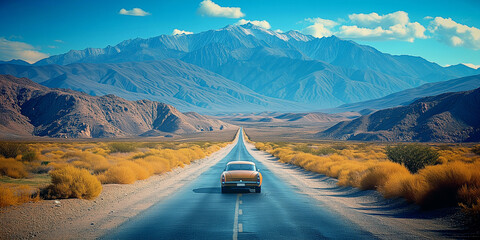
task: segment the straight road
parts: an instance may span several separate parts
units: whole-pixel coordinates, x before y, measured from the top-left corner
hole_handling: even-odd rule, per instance
[[[319,202],[296,192],[291,186],[273,174],[260,162],[251,156],[245,147],[243,133],[240,132],[238,142],[228,155],[201,175],[195,180],[183,187],[180,191],[155,205],[112,231],[104,239],[251,239],[371,239],[375,237],[369,233],[361,230],[349,220],[333,213]],[[220,187],[220,176],[227,162],[237,160],[246,160],[255,162],[263,175],[262,193],[238,192],[225,194],[221,194]]]

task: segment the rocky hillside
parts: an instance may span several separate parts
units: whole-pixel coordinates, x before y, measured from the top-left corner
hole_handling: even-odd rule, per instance
[[[352,121],[344,121],[316,135],[322,137],[350,140],[398,141],[444,142],[463,142],[480,141],[480,88],[470,91],[447,93],[430,97],[421,98],[406,106],[397,107],[378,111],[372,114],[363,116]]]
[[[45,136],[61,138],[93,138],[138,136],[146,133],[158,135],[169,133],[181,134],[202,131],[212,131],[233,128],[234,126],[218,120],[210,119],[195,113],[182,113],[170,105],[148,100],[131,101],[112,95],[97,97],[71,90],[53,89],[40,85],[26,78],[18,78],[7,75],[0,75],[0,135],[7,136]]]

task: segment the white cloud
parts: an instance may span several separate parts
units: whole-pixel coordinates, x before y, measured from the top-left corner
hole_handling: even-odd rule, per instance
[[[425,16],[424,19],[427,20],[431,20],[434,18],[430,16]]]
[[[447,44],[451,46],[458,47],[463,47],[478,50],[480,49],[480,29],[474,27],[470,27],[456,22],[449,18],[435,17],[435,19],[430,23],[429,30],[434,36],[438,40]]]
[[[276,29],[278,30],[274,30],[274,32],[279,33],[283,33],[285,32],[280,29]]]
[[[349,15],[349,20],[341,23],[326,19],[316,18],[311,19],[311,18],[305,20],[314,23],[306,28],[302,32],[318,37],[323,37],[332,35],[336,35],[343,38],[365,40],[376,40],[380,41],[387,40],[399,40],[412,42],[418,38],[428,38],[425,34],[426,28],[417,22],[410,22],[407,12],[398,11],[396,12],[384,15],[379,15],[378,13],[362,14],[353,14]]]
[[[359,27],[364,28],[373,28],[382,27],[383,29],[387,29],[392,26],[399,25],[407,25],[409,22],[409,18],[407,13],[403,11],[399,11],[384,15],[380,15],[374,12],[369,14],[353,14],[349,15],[349,19],[350,19],[352,23]]]
[[[479,69],[480,67],[480,65],[476,65],[469,63],[461,63],[464,65],[471,68],[475,69]]]
[[[54,40],[55,42],[60,43],[64,43],[64,41],[62,40],[56,39],[58,40]]]
[[[187,31],[176,29],[174,29],[172,33],[172,35],[189,35],[194,33],[192,32]]]
[[[42,53],[38,51],[31,45],[23,42],[14,41],[10,41],[4,38],[5,37],[0,37],[0,60],[8,61],[14,59],[20,59],[26,61],[30,63],[34,63],[40,60],[49,56],[48,54]]]
[[[364,14],[352,14],[348,16],[353,25],[349,26],[345,25],[340,27],[340,31],[335,34],[341,37],[353,39],[368,40],[400,40],[412,42],[418,38],[422,39],[427,38],[425,34],[426,28],[418,22],[410,22],[410,20],[407,13],[402,11],[399,11],[384,15],[380,15],[376,13]]]
[[[201,2],[197,11],[200,15],[205,16],[215,17],[236,18],[240,18],[245,16],[246,15],[240,11],[242,10],[238,7],[222,7],[215,3],[210,0],[205,0]]]
[[[123,8],[119,11],[119,14],[123,15],[138,16],[144,16],[151,15],[151,14],[145,11],[140,8],[134,8],[130,10],[127,10]]]
[[[242,19],[235,24],[238,25],[243,25],[249,23],[266,29],[270,29],[271,27],[271,25],[265,20],[257,21],[259,20],[252,20],[254,21]]]
[[[319,38],[323,37],[327,37],[333,35],[331,28],[332,28],[338,25],[338,23],[334,21],[326,19],[318,18],[308,18],[304,20],[306,21],[314,23],[313,24],[304,29],[302,32]]]

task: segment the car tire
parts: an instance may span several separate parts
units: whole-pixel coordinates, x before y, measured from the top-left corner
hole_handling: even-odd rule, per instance
[[[261,193],[261,187],[256,187],[255,189],[255,193]]]

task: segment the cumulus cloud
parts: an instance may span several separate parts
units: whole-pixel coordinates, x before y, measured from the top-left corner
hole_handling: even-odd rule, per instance
[[[436,39],[447,44],[451,46],[458,47],[463,47],[478,50],[480,49],[480,29],[474,27],[470,27],[456,22],[449,18],[436,17],[430,22],[429,30],[433,35]]]
[[[193,34],[193,32],[186,31],[177,29],[174,29],[172,33],[172,35],[186,35]]]
[[[425,34],[426,28],[417,22],[410,22],[407,12],[399,11],[396,12],[384,15],[379,15],[378,13],[362,14],[350,14],[348,20],[342,24],[331,20],[318,18],[308,19],[305,20],[314,23],[306,28],[302,32],[318,37],[336,35],[343,38],[365,40],[399,40],[412,42],[418,38],[427,38]]]
[[[14,59],[20,59],[26,61],[30,63],[34,63],[40,60],[49,56],[50,55],[37,51],[32,45],[22,42],[14,41],[10,41],[4,38],[5,37],[0,37],[0,60],[8,61]]]
[[[333,34],[331,30],[334,27],[338,25],[338,23],[334,21],[326,19],[318,18],[308,18],[304,20],[313,23],[313,25],[311,25],[304,29],[303,32],[318,38],[331,36]]]
[[[461,63],[464,65],[471,68],[475,69],[479,69],[480,67],[480,65],[476,65],[469,63]]]
[[[130,10],[127,10],[123,8],[119,11],[119,14],[123,15],[138,16],[144,16],[151,15],[151,14],[145,11],[140,8],[134,8]]]
[[[245,14],[241,12],[241,8],[237,7],[222,7],[215,3],[210,0],[205,0],[201,2],[197,11],[200,15],[205,16],[215,17],[236,18],[240,18],[245,16]]]
[[[384,15],[380,15],[376,13],[364,14],[352,14],[348,16],[353,25],[347,25],[341,26],[337,35],[345,38],[365,40],[400,40],[412,42],[418,38],[427,38],[425,34],[426,28],[418,22],[410,22],[410,20],[407,13],[402,11],[399,11]]]
[[[350,19],[352,23],[361,28],[373,28],[382,27],[383,29],[387,29],[392,26],[399,25],[405,25],[409,22],[409,18],[407,13],[403,11],[399,11],[384,15],[380,15],[376,13],[364,14],[353,14],[349,15],[349,19]]]
[[[265,20],[257,21],[259,20],[252,20],[254,21],[242,19],[235,24],[238,25],[243,25],[249,23],[266,29],[270,29],[271,27],[271,25]]]

